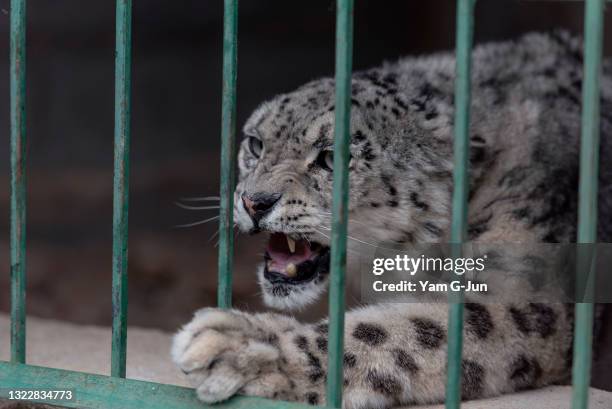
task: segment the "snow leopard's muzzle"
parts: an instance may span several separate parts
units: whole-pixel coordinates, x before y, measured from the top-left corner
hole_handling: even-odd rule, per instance
[[[262,288],[265,302],[272,307],[294,309],[302,307],[316,300],[323,290],[329,269],[330,250],[328,246],[314,241],[309,236],[271,222],[271,215],[281,198],[281,194],[275,194],[259,192],[255,194],[242,194],[240,206],[250,219],[251,227],[247,230],[252,234],[263,232],[269,234],[269,239],[264,255],[264,262],[258,271],[259,281]]]

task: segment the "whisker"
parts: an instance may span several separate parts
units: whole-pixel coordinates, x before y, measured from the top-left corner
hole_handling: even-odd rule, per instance
[[[218,216],[214,216],[208,219],[203,220],[191,223],[179,225],[175,226],[178,228],[184,228],[191,227],[204,224],[217,219],[220,217],[217,215]]]
[[[315,229],[318,233],[322,235],[326,238],[331,241],[331,237],[320,231],[315,228]],[[347,251],[354,254],[360,254],[356,251],[352,250],[351,249],[347,247]]]
[[[329,236],[315,228],[314,230],[316,231],[323,236],[328,239],[331,240],[330,236]]]
[[[218,238],[214,246],[216,248],[218,247],[220,240],[220,238]],[[236,237],[237,232],[235,230],[234,232],[234,240]]]
[[[349,217],[348,222],[351,223],[356,223],[364,226],[369,227],[369,225],[363,222],[354,219],[350,219]],[[332,216],[331,217],[331,213],[328,214],[330,215],[324,214],[320,215],[323,217],[326,217],[331,220]]]
[[[220,231],[220,229],[217,229],[215,233],[212,235],[211,236],[207,241],[209,243],[217,237]]]
[[[202,210],[219,209],[219,206],[194,206],[186,205],[182,203],[178,202],[174,202],[175,205],[181,208],[189,210]]]
[[[234,239],[235,239],[238,232],[239,231],[235,229],[239,226],[235,223],[234,223],[232,227],[232,230],[234,234]],[[214,238],[218,236],[220,232],[220,228],[217,229],[217,230],[211,237],[208,241],[209,242],[213,240]],[[215,245],[215,247],[219,247],[218,246],[220,239],[221,238],[217,238]]]
[[[208,196],[206,197],[184,197],[179,199],[182,201],[189,202],[208,201],[219,201],[221,197],[217,196]]]
[[[211,242],[214,238],[218,236],[220,232],[220,228],[218,228],[214,234],[209,238],[207,242]],[[239,226],[235,223],[234,222],[232,229],[236,229],[236,227]],[[215,247],[218,243],[218,239],[217,241]]]
[[[384,248],[374,244],[358,239],[349,235],[347,235],[347,239],[348,238],[362,244],[364,244],[372,247],[384,249]],[[326,230],[331,231],[331,229],[324,226],[319,226],[322,228]]]
[[[401,249],[396,248],[385,247],[383,246],[374,244],[361,240],[349,235],[347,235],[347,239],[348,237],[349,239],[357,242],[363,244],[382,250],[387,250],[396,252],[397,251]],[[331,229],[324,226],[319,226],[329,231],[331,231]]]

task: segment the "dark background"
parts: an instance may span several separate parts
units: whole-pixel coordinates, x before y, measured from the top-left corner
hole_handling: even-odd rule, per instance
[[[110,324],[114,61],[114,1],[30,0],[28,4],[27,58],[28,244],[28,314],[82,323],[106,325]],[[177,208],[172,202],[183,196],[214,195],[218,192],[221,64],[222,0],[148,0],[133,2],[133,80],[129,274],[130,304],[129,324],[172,330],[186,321],[196,308],[215,303],[216,267],[215,240],[208,241],[217,228],[216,223],[188,229],[175,229],[175,225],[212,216],[212,211],[196,213]],[[317,77],[333,74],[335,5],[334,1],[241,0],[239,19],[238,127],[259,102]],[[354,69],[363,69],[402,56],[453,48],[455,0],[356,0],[355,15]],[[583,2],[479,0],[476,9],[475,42],[509,39],[528,31],[564,28],[582,34]],[[9,146],[9,0],[0,1],[0,175],[0,311],[9,311],[8,208]],[[261,309],[252,265],[260,260],[261,237],[238,237],[234,297],[239,308]],[[607,12],[607,39],[612,33],[612,22]],[[612,43],[607,43],[606,54],[612,52]]]

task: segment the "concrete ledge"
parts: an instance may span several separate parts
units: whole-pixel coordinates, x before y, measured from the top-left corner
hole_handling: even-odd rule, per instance
[[[27,363],[35,365],[106,375],[110,374],[110,356],[111,334],[110,328],[76,325],[64,322],[27,317]],[[170,352],[171,335],[155,329],[130,328],[128,332],[127,377],[141,380],[185,386],[189,386],[184,376],[170,361]],[[0,314],[0,360],[9,360],[9,347],[10,321],[8,316]]]
[[[27,334],[28,363],[43,366],[100,374],[108,374],[110,370],[110,328],[78,325],[29,317],[27,324]],[[130,378],[184,386],[188,386],[184,375],[174,367],[170,360],[169,353],[171,335],[157,330],[131,327],[128,333],[128,351],[127,376]],[[538,390],[464,403],[461,409],[570,409],[571,388],[566,386],[556,386]],[[0,314],[0,360],[9,360],[9,345],[10,323],[7,316]],[[592,388],[589,408],[594,409],[612,409],[612,393]],[[442,409],[443,405],[421,406],[420,409]],[[15,404],[0,403],[0,408],[16,408]]]

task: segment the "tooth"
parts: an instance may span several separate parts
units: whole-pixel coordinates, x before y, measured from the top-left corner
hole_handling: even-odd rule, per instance
[[[295,265],[296,264],[290,263],[286,266],[286,270],[285,270],[288,277],[296,277],[297,273],[297,269]]]
[[[295,251],[295,242],[291,237],[287,236],[286,235],[288,246],[289,248],[291,253],[294,253]]]

